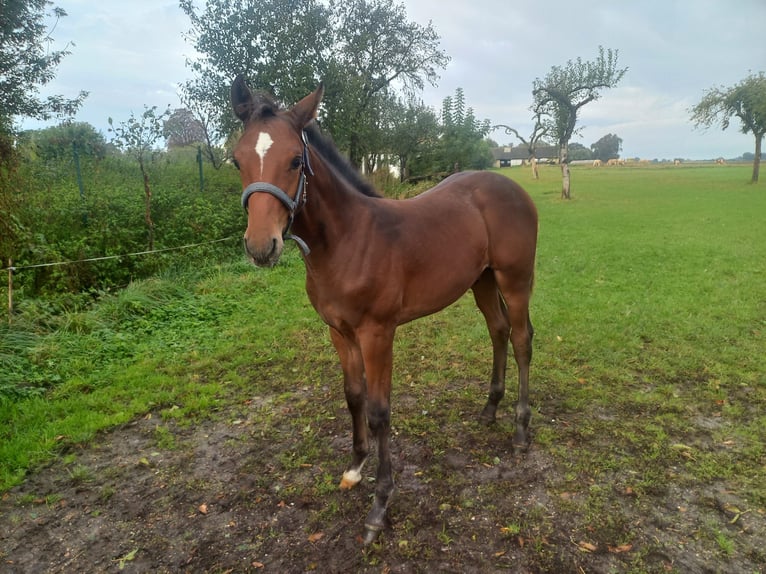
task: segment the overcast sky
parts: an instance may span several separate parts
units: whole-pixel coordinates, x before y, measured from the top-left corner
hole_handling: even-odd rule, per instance
[[[436,87],[427,87],[422,99],[438,111],[444,98],[461,86],[477,118],[514,126],[525,136],[531,132],[532,81],[543,76],[554,66],[575,58],[594,59],[600,46],[619,50],[619,65],[630,68],[618,88],[605,91],[600,99],[585,106],[580,117],[581,134],[571,141],[588,146],[610,132],[623,138],[622,157],[700,159],[738,156],[754,149],[753,136],[740,134],[738,122],[726,129],[695,130],[690,123],[688,109],[700,100],[704,90],[714,86],[732,86],[752,72],[766,71],[766,0],[645,0],[638,2],[551,0],[530,3],[514,0],[404,0],[409,19],[425,26],[431,20],[451,60]],[[191,76],[184,62],[193,52],[181,36],[190,27],[176,0],[54,0],[67,14],[52,33],[57,49],[72,41],[71,54],[59,65],[57,77],[42,93],[75,96],[81,89],[91,92],[76,119],[92,124],[107,137],[107,117],[124,122],[132,112],[141,113],[144,105],[180,107],[175,86]],[[491,135],[501,144],[515,141],[499,130]],[[22,127],[37,128],[40,124],[26,121]]]

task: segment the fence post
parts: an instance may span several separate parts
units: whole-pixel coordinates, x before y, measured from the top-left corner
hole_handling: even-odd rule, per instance
[[[8,263],[8,322],[9,326],[12,322],[13,304],[13,260],[9,256]]]
[[[197,152],[197,157],[196,157],[199,169],[200,191],[203,192],[204,190],[203,166],[203,163],[201,146],[198,145]]]
[[[81,171],[78,148],[77,149],[77,144],[74,140],[72,143],[73,149],[73,157],[76,173],[76,177],[82,204],[82,221],[84,226],[88,226],[88,218],[86,205],[84,188]]]

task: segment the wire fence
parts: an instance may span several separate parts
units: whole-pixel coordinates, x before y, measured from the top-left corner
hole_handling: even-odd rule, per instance
[[[8,322],[11,323],[13,312],[13,276],[16,272],[30,269],[59,266],[101,261],[156,254],[187,249],[229,241],[236,238],[236,236],[231,236],[224,238],[172,247],[123,254],[94,257],[76,260],[43,263],[15,266],[10,258],[7,266],[0,268],[0,271],[7,271],[8,279]]]
[[[234,235],[229,237],[220,239],[173,247],[124,254],[96,257],[77,260],[45,263],[19,266],[9,265],[0,269],[0,271],[4,271],[9,270],[13,272],[28,269],[57,266],[99,261],[152,254],[180,250],[228,241],[236,238]]]

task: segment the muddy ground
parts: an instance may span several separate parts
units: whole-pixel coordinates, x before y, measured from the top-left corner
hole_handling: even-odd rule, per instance
[[[368,478],[349,493],[336,488],[350,454],[349,420],[342,402],[324,387],[295,400],[252,397],[223,406],[212,418],[191,424],[174,420],[171,411],[155,412],[98,437],[89,446],[66,448],[56,462],[31,474],[24,484],[3,495],[0,504],[0,571],[10,573],[71,572],[460,572],[695,572],[753,573],[766,571],[766,517],[763,509],[752,508],[743,496],[714,481],[693,488],[672,481],[655,492],[635,493],[619,469],[599,482],[578,483],[562,457],[533,442],[528,453],[514,453],[510,447],[512,421],[508,409],[492,428],[481,426],[470,413],[456,413],[405,394],[395,398],[393,450],[397,491],[390,510],[391,526],[371,548],[362,548],[360,536],[375,484]],[[547,405],[552,412],[535,412],[532,427],[573,424],[556,416],[555,406]],[[317,416],[307,420],[301,410],[322,404]],[[371,477],[376,461],[372,459],[365,472]],[[474,407],[479,411],[482,398],[478,392]]]

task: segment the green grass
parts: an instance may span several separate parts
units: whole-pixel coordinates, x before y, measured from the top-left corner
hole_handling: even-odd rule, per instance
[[[766,225],[766,188],[747,184],[750,166],[572,168],[573,201],[561,202],[557,168],[541,168],[541,180],[532,181],[526,169],[501,170],[527,187],[540,211],[540,241],[532,316],[536,331],[532,386],[534,440],[563,461],[569,461],[571,444],[587,444],[566,470],[573,483],[616,475],[638,494],[662,490],[669,467],[680,469],[679,481],[729,479],[759,505],[766,504],[762,462],[766,454],[766,352]],[[190,424],[249,398],[283,404],[296,401],[302,387],[324,388],[336,407],[342,400],[339,366],[323,326],[303,292],[303,266],[292,247],[278,267],[263,271],[238,262],[139,282],[86,310],[43,312],[41,303],[26,303],[14,329],[0,333],[0,491],[20,482],[27,473],[73,444],[87,443],[98,433],[150,412]],[[481,317],[468,295],[445,312],[401,328],[397,338],[394,393],[417,388],[420,410],[437,409],[445,399],[459,411],[478,412],[485,395],[491,353]],[[439,436],[430,417],[395,418],[394,426],[429,440],[435,452],[449,447],[450,436]],[[285,465],[299,465],[325,447],[306,438],[295,452],[283,454]],[[334,408],[329,404],[295,419],[296,429],[312,429]],[[712,421],[711,440],[727,449],[710,449],[707,444],[692,441],[698,421]],[[609,513],[603,494],[595,490],[586,497],[587,510],[606,517]],[[174,436],[158,429],[157,443],[172,448]],[[483,381],[460,389],[443,386],[444,381]],[[272,414],[264,407],[261,431],[269,434]],[[512,403],[515,389],[510,385],[506,408]],[[331,488],[326,480],[315,488]]]
[[[69,445],[88,442],[99,431],[122,424],[147,412],[159,411],[163,417],[193,421],[214,415],[223,401],[246,397],[251,372],[262,366],[276,370],[288,369],[300,346],[297,340],[307,328],[320,329],[319,320],[313,316],[303,293],[299,258],[293,253],[284,264],[270,272],[258,270],[242,262],[211,268],[196,276],[159,278],[138,282],[88,310],[45,317],[49,333],[37,336],[35,345],[28,344],[16,359],[26,367],[22,375],[10,368],[4,375],[6,381],[14,376],[20,388],[34,383],[34,392],[19,400],[20,393],[0,394],[0,491],[20,481],[29,469],[39,465]],[[25,323],[22,315],[14,332],[40,331],[40,324]],[[296,304],[272,305],[280,296],[286,296]],[[71,323],[90,325],[88,329],[71,330]],[[172,437],[158,435],[158,441],[168,444]],[[292,339],[295,346],[284,345]]]
[[[591,477],[611,472],[615,466],[635,474],[635,489],[650,491],[661,487],[667,478],[663,468],[681,464],[689,482],[720,477],[733,480],[763,505],[766,486],[761,474],[766,434],[762,405],[766,399],[766,336],[766,225],[766,192],[762,186],[746,185],[748,167],[717,169],[707,166],[678,169],[573,170],[574,200],[570,203],[559,201],[557,172],[545,169],[540,182],[527,182],[536,198],[541,215],[540,247],[533,319],[537,327],[534,391],[545,402],[561,403],[557,415],[584,417],[588,424],[545,439],[557,444],[570,440],[611,441],[612,446],[579,459],[580,473]],[[695,420],[716,420],[712,441],[733,446],[734,454],[698,445],[692,454],[671,447],[695,432]]]

